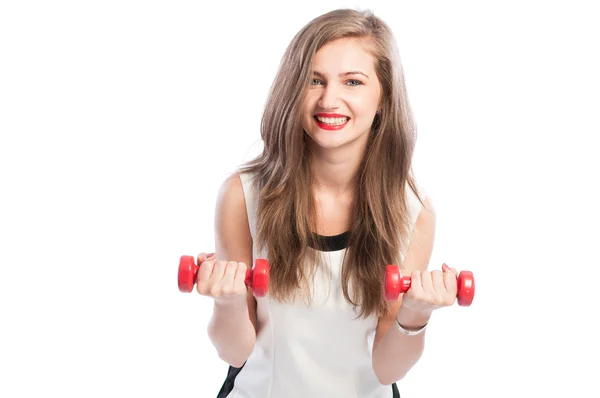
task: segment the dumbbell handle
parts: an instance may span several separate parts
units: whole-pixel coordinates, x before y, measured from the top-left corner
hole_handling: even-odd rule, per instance
[[[411,276],[402,276],[397,265],[389,265],[386,267],[385,284],[385,299],[388,301],[396,301],[399,294],[407,292],[411,286]],[[461,271],[457,278],[457,301],[460,306],[470,306],[473,300],[475,291],[475,284],[472,272],[468,271]]]
[[[263,259],[256,259],[254,268],[249,268],[246,270],[245,285],[252,288],[255,295],[259,297],[266,295],[268,289],[269,279],[269,265],[267,261]],[[191,292],[196,282],[199,269],[199,265],[196,265],[194,257],[185,255],[180,257],[180,263],[178,273],[178,282],[179,290],[183,292]]]

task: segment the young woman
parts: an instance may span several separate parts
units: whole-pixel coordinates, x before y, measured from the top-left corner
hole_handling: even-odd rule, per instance
[[[426,326],[434,309],[454,304],[457,292],[455,269],[427,270],[434,242],[435,216],[430,200],[419,192],[410,171],[415,137],[398,51],[389,27],[370,12],[335,10],[312,20],[296,35],[284,55],[262,118],[261,133],[265,148],[261,155],[229,177],[220,188],[216,210],[216,254],[198,256],[197,292],[214,298],[214,312],[207,332],[220,357],[231,366],[218,398],[334,398],[338,397],[383,398],[400,397],[396,385],[418,361],[423,351]],[[383,291],[384,270],[388,264],[399,264],[403,275],[412,276],[412,288],[393,304],[385,301]],[[256,297],[244,284],[245,273],[256,258],[269,259],[270,281],[266,297]]]

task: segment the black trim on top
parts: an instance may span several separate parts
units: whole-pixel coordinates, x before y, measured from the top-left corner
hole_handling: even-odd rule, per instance
[[[317,247],[311,247],[314,249],[327,252],[332,251],[338,251],[347,248],[350,231],[346,231],[340,234],[331,236],[327,236],[316,234],[314,234],[317,240]]]

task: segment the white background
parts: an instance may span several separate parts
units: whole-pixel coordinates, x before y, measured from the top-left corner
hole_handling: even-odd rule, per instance
[[[260,151],[259,121],[266,96],[283,52],[297,30],[317,15],[338,7],[370,8],[391,25],[399,44],[420,135],[414,160],[417,177],[433,198],[438,214],[438,231],[432,269],[444,263],[474,272],[478,290],[472,308],[451,307],[434,314],[422,359],[399,385],[402,397],[466,397],[598,396],[598,266],[598,149],[600,93],[599,24],[593,2],[471,1],[306,1],[265,4],[260,2],[124,1],[4,1],[0,8],[0,397],[60,396],[65,397],[215,397],[228,368],[220,361],[205,334],[212,300],[177,291],[176,274],[179,256],[213,250],[213,210],[218,187],[231,170]]]

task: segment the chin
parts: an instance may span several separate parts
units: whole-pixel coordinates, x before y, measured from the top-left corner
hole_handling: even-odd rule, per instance
[[[340,131],[337,132],[323,131],[311,132],[306,132],[313,144],[317,146],[322,148],[333,149],[342,146],[350,141],[347,137],[343,137]]]
[[[315,147],[326,150],[332,150],[343,149],[347,150],[354,147],[360,143],[354,138],[352,139],[334,140],[328,139],[312,140]]]
[[[369,134],[358,134],[350,129],[346,131],[342,130],[336,131],[327,131],[316,128],[311,131],[305,130],[305,132],[310,138],[314,146],[324,149],[335,149],[359,145],[360,146],[365,145]]]

